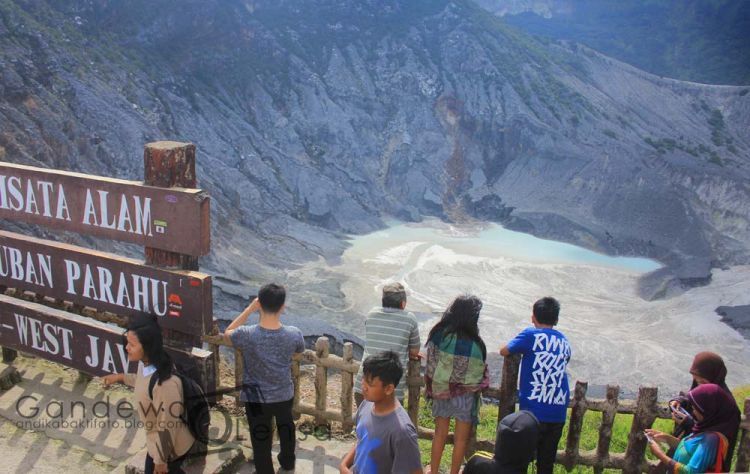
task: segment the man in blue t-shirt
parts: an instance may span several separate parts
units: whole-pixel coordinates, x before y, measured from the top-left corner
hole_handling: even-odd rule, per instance
[[[505,357],[512,354],[522,354],[519,387],[519,409],[531,411],[541,423],[537,445],[537,472],[541,474],[552,473],[559,441],[565,422],[570,395],[570,390],[566,370],[571,354],[570,344],[562,333],[554,329],[558,321],[560,306],[557,300],[551,297],[545,297],[534,303],[532,317],[533,327],[526,328],[500,350],[500,354]]]
[[[283,472],[293,472],[296,459],[295,451],[296,431],[292,410],[294,395],[294,387],[291,373],[292,355],[305,351],[305,345],[302,333],[298,328],[281,324],[280,317],[285,307],[286,290],[283,286],[272,283],[263,286],[254,300],[225,330],[223,338],[241,352],[244,362],[243,384],[240,393],[240,401],[245,403],[245,410],[249,425],[255,467],[257,474],[273,474],[272,447],[273,432],[271,424],[274,418],[280,442],[279,463]],[[258,324],[250,326],[245,325],[250,314],[260,312]]]

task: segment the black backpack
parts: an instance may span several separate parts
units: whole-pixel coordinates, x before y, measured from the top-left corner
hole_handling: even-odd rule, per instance
[[[179,377],[182,383],[184,411],[180,417],[181,421],[187,425],[193,437],[205,447],[208,444],[209,438],[210,414],[208,401],[203,390],[197,382],[192,378],[178,371],[172,375]],[[158,380],[158,372],[151,377],[149,384],[148,391],[149,398],[153,400],[153,389]]]

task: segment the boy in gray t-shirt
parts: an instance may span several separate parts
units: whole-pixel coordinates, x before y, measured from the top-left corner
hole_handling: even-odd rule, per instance
[[[411,474],[422,473],[421,458],[417,440],[417,431],[407,413],[395,397],[395,388],[403,374],[399,355],[391,350],[367,357],[363,363],[363,376],[362,391],[365,400],[358,409],[355,420],[357,437],[357,445],[343,458],[339,467],[341,473],[368,474]]]
[[[292,326],[282,326],[279,318],[284,308],[285,290],[281,285],[269,284],[260,289],[258,296],[225,330],[225,337],[242,355],[244,362],[243,384],[240,394],[240,401],[244,402],[249,425],[256,470],[259,474],[274,473],[271,454],[272,438],[271,419],[275,417],[280,440],[280,452],[278,459],[282,469],[293,470],[295,463],[295,427],[292,415],[294,391],[291,375],[291,359],[293,354],[305,351],[304,340],[300,330]],[[244,326],[249,314],[260,310],[259,325]]]

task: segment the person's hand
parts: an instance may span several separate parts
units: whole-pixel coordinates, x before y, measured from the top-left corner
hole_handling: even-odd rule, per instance
[[[342,463],[341,465],[340,463],[339,470],[340,474],[351,474],[352,471]]]
[[[654,440],[648,441],[648,445],[651,451],[655,456],[659,457],[660,454],[662,454],[662,450],[658,443],[657,443],[655,439]]]
[[[109,374],[103,377],[102,376],[102,381],[105,387],[108,387],[113,384],[119,382],[121,378],[121,374]]]
[[[655,442],[668,442],[670,435],[667,434],[661,431],[652,429],[644,429],[645,433],[649,435]]]
[[[247,309],[250,314],[260,310],[260,305],[259,300],[257,297],[248,305]]]
[[[165,464],[155,464],[154,473],[159,474],[167,474],[168,472],[168,466],[165,462]]]
[[[412,360],[420,360],[424,358],[424,355],[421,353],[416,353],[418,354],[413,354],[409,356],[409,359]]]
[[[679,425],[685,421],[687,417],[683,412],[679,410],[680,406],[679,401],[674,400],[670,402],[671,415],[674,422]]]

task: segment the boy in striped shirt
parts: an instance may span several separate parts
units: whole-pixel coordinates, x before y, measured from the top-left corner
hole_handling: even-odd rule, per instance
[[[368,314],[365,323],[365,344],[363,356],[363,360],[369,356],[378,354],[385,351],[392,351],[398,354],[402,365],[406,370],[409,359],[418,359],[420,344],[419,332],[416,317],[410,312],[405,311],[406,301],[406,292],[404,286],[399,283],[388,283],[382,289],[382,306],[373,308]],[[358,408],[363,401],[362,390],[362,365],[356,377],[354,390],[356,404]],[[407,376],[403,376],[396,389],[395,396],[399,401],[403,402]]]

